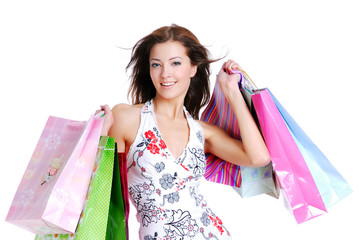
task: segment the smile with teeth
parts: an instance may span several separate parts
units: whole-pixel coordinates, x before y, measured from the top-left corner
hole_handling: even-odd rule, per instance
[[[166,86],[166,87],[174,85],[176,82],[168,82],[166,83],[161,83],[161,86]]]

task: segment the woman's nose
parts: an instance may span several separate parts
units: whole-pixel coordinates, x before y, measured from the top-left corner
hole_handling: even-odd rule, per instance
[[[164,65],[162,68],[161,76],[164,78],[167,78],[170,74],[170,70],[168,66]]]

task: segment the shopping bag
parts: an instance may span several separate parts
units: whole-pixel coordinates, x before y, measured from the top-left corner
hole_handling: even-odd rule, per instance
[[[236,192],[240,194],[243,197],[249,197],[265,193],[272,193],[275,197],[277,194],[276,188],[273,176],[273,171],[271,163],[264,167],[245,167],[236,165],[225,161],[212,154],[207,154],[206,157],[207,163],[206,170],[204,175],[207,180],[232,186]],[[240,133],[237,119],[229,104],[223,94],[217,82],[216,82],[211,99],[205,110],[204,110],[200,119],[215,125],[219,126],[228,132],[234,138],[240,139]],[[254,87],[248,78],[245,74],[240,73],[241,75],[241,80],[239,83],[239,87],[243,97],[254,119],[257,119],[255,111],[252,102],[251,97]]]
[[[125,221],[126,235],[127,239],[129,239],[129,231],[128,227],[129,217],[130,206],[129,197],[128,187],[127,170],[127,162],[126,153],[118,153],[119,159],[119,163],[121,179],[122,195],[124,206],[125,217]]]
[[[274,178],[273,174],[273,168],[271,164],[266,165],[268,166],[260,167],[241,167],[241,176],[242,180],[240,188],[232,187],[241,197],[246,198],[262,194],[267,194],[277,198],[279,197],[279,189],[277,189],[277,185]]]
[[[115,138],[101,137],[97,152],[96,161],[94,168],[82,214],[77,228],[75,234],[63,234],[41,235],[37,235],[35,240],[53,240],[57,239],[68,240],[99,240],[126,239],[125,225],[124,208],[122,196],[122,191],[117,150],[115,146]]]
[[[265,193],[274,197],[279,198],[279,187],[274,174],[272,163],[270,163],[266,166],[260,167],[245,167],[241,166],[241,176],[242,180],[240,188],[233,188],[244,198],[249,197]],[[249,77],[244,71],[240,72],[241,71],[236,72],[235,70],[231,72],[240,74],[241,78],[239,84],[242,95],[259,129],[260,127],[255,109],[252,101],[252,97],[253,93],[256,89],[256,87]],[[239,134],[239,128],[238,131]]]
[[[117,144],[115,149],[114,168],[114,177],[111,194],[110,204],[109,217],[107,227],[106,240],[118,239],[129,240],[128,217],[129,209],[128,200],[128,193],[126,196],[125,192],[128,192],[127,177],[127,170],[125,176],[122,176],[122,172],[123,163],[120,162],[124,159],[120,159],[121,154],[118,154]]]
[[[229,111],[229,105],[226,101],[224,96],[220,89],[217,81],[214,89],[209,103],[203,112],[201,116],[201,120],[208,122],[214,125],[220,126],[228,131],[232,130],[228,125],[233,125],[236,129],[238,125],[236,121],[235,117],[232,117],[233,112]],[[241,179],[240,170],[240,166],[227,162],[219,158],[212,154],[206,154],[206,168],[204,176],[207,180],[215,182],[224,184],[235,187],[240,187]],[[239,138],[239,135],[234,135],[238,132],[234,130],[230,134],[234,137]]]
[[[321,151],[311,140],[274,96],[269,90],[270,95],[284,120],[304,159],[312,175],[326,208],[328,208],[351,193],[352,189],[342,176],[335,168]]]
[[[37,234],[62,233],[74,233],[82,210],[95,160],[96,156],[96,152],[99,141],[103,123],[102,113],[93,116],[87,121],[76,121],[50,116],[47,121],[39,140],[15,195],[6,219],[9,222]]]
[[[278,179],[282,191],[297,222],[300,223],[321,215],[326,212],[326,208],[310,171],[305,161],[276,106],[268,90],[262,89],[257,91],[252,95],[252,99],[266,144],[270,154],[274,170]]]

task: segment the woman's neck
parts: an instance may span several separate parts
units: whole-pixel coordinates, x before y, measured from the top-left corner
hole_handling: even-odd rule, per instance
[[[154,112],[167,118],[170,120],[180,119],[185,117],[184,114],[183,107],[184,101],[174,100],[165,100],[160,98],[156,96],[153,100]]]

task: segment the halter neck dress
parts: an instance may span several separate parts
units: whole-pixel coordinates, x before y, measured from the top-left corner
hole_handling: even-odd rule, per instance
[[[144,240],[187,240],[210,239],[232,239],[219,217],[214,214],[199,191],[200,180],[203,176],[206,165],[206,160],[204,152],[204,137],[202,128],[183,107],[190,131],[189,140],[180,157],[176,159],[171,153],[161,136],[155,117],[152,100],[142,107],[140,125],[135,140],[131,146],[127,155],[128,185],[131,200],[137,211],[136,217],[140,224],[139,239]]]

